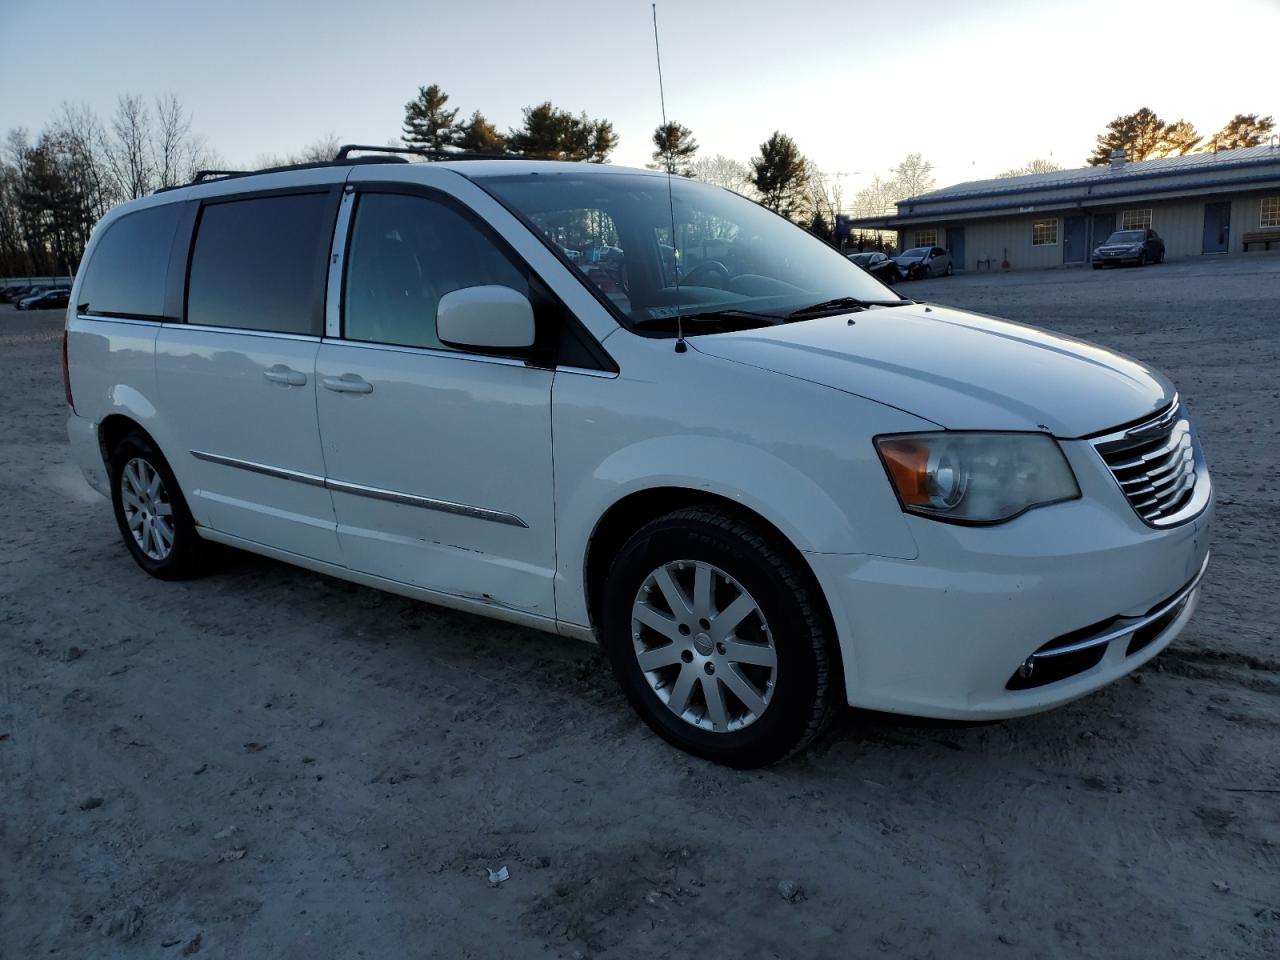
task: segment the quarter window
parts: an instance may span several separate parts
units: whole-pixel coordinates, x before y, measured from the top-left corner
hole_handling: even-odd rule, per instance
[[[1152,212],[1150,208],[1122,210],[1120,230],[1136,229],[1150,229],[1152,222]]]
[[[1058,219],[1053,219],[1036,221],[1033,224],[1033,233],[1032,246],[1056,245],[1058,241]]]
[[[202,209],[192,256],[187,298],[188,323],[283,333],[319,335],[322,329],[325,267],[333,229],[329,199],[324,193],[266,197],[209,204]]]
[[[1280,227],[1280,196],[1261,199],[1260,227]]]
[[[355,212],[345,282],[344,335],[347,339],[444,350],[454,349],[440,341],[435,325],[439,298],[454,290],[479,285],[502,285],[531,296],[527,276],[472,221],[448,204],[416,196],[372,193],[361,196]]]
[[[915,233],[915,247],[932,247],[937,245],[937,229],[930,229],[928,230],[917,230]]]
[[[169,203],[128,214],[112,222],[96,245],[86,269],[78,300],[88,314],[163,320],[165,288],[170,251],[180,212],[180,204]]]

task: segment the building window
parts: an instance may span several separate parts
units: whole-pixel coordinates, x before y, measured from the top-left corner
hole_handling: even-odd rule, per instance
[[[914,247],[932,247],[937,245],[937,229],[930,229],[928,230],[916,230]]]
[[[1122,210],[1120,230],[1138,229],[1150,229],[1152,221],[1152,212],[1150,208],[1143,209]]]
[[[1034,221],[1033,226],[1032,246],[1057,245],[1058,219]]]
[[[1260,227],[1280,227],[1280,196],[1261,199]]]

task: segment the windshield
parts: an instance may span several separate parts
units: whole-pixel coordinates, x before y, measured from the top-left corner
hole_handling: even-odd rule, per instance
[[[850,259],[855,263],[862,266],[866,266],[872,263],[874,258],[873,254],[864,253],[853,255]]]
[[[1118,231],[1113,233],[1106,242],[1111,244],[1128,243],[1142,243],[1145,239],[1145,231],[1141,230],[1130,230],[1126,231]]]
[[[923,247],[908,249],[899,255],[899,259],[923,259],[929,252],[930,248]]]
[[[676,317],[694,317],[757,326],[793,319],[787,315],[834,300],[899,301],[899,297],[832,247],[772,212],[728,190],[682,179],[670,179],[659,176],[584,170],[476,178],[479,183],[506,203],[567,254],[568,263],[612,304],[625,323],[674,334]],[[718,332],[701,328],[687,332]]]

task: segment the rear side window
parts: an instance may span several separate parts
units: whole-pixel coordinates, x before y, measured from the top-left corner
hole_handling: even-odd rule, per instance
[[[83,312],[94,315],[163,320],[165,288],[170,251],[181,210],[180,204],[171,203],[130,213],[112,222],[96,245],[86,269],[78,301]]]
[[[265,197],[208,204],[201,213],[193,248],[187,296],[187,323],[316,336],[322,331],[325,262],[332,238],[331,202],[325,193]]]
[[[417,196],[371,193],[360,196],[355,213],[345,285],[344,335],[347,339],[446,350],[453,349],[440,341],[435,327],[439,299],[453,290],[480,285],[499,285],[513,288],[528,297],[532,291],[524,273],[476,225],[450,205]]]

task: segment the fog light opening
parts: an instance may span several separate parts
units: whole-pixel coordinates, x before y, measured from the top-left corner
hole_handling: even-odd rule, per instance
[[[1035,668],[1035,656],[1027,658],[1018,669],[1018,676],[1023,679],[1027,679],[1031,677]]]

